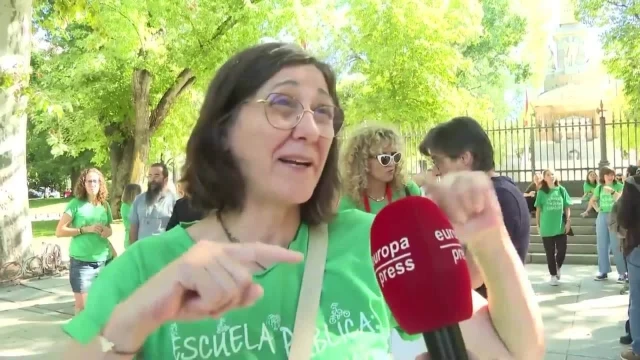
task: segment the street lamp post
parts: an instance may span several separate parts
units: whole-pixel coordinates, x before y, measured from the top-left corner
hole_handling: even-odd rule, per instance
[[[606,130],[606,126],[605,123],[606,119],[604,114],[606,110],[605,111],[604,107],[602,99],[600,102],[600,107],[596,110],[599,115],[599,126],[600,148],[601,158],[599,164],[599,168],[608,167],[610,164],[607,158]]]

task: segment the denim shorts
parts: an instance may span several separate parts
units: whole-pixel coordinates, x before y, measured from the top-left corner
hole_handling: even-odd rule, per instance
[[[112,260],[92,262],[87,262],[71,258],[70,261],[70,268],[69,277],[70,283],[73,293],[87,293],[93,281],[104,266],[105,266]]]

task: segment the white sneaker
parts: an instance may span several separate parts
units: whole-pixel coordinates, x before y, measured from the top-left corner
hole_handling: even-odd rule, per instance
[[[558,277],[553,275],[550,276],[549,285],[554,286],[558,286],[559,282],[558,281]]]

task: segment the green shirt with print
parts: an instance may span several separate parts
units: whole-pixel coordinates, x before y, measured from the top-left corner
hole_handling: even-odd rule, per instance
[[[132,205],[124,202],[121,203],[120,212],[121,216],[125,230],[124,246],[126,250],[127,249],[129,245],[129,238],[130,224],[129,217]]]
[[[583,188],[584,194],[583,199],[587,200],[591,198],[592,197],[597,186],[597,183],[595,184],[587,182],[584,182]]]
[[[313,360],[357,359],[388,359],[391,329],[397,327],[379,289],[370,255],[369,234],[374,215],[352,210],[340,212],[329,225],[329,242],[319,312],[316,321],[316,334],[313,345]],[[145,359],[162,360],[176,359],[283,360],[288,359],[304,267],[304,263],[296,264],[279,264],[253,276],[254,280],[265,289],[263,298],[251,307],[229,312],[219,319],[165,323],[146,339],[142,350]],[[156,273],[189,250],[195,243],[181,225],[165,233],[138,241],[102,271],[93,284],[84,310],[63,327],[71,337],[84,344],[90,342],[100,331],[107,322],[113,309]],[[289,248],[306,254],[309,238],[308,225],[302,224]]]
[[[572,203],[570,196],[564,187],[559,185],[546,192],[542,189],[537,192],[535,207],[540,209],[540,225],[540,236],[545,237],[550,237],[566,233],[565,232],[563,219],[563,215],[565,208],[570,207]]]
[[[393,192],[392,197],[392,201],[405,197],[407,192],[412,196],[420,196],[422,192],[419,186],[413,181],[409,181],[402,190]],[[342,196],[340,200],[338,211],[341,211],[351,209],[357,209],[365,212],[365,207],[359,203],[362,202],[362,199],[358,199],[358,201],[353,201],[355,200],[348,196]],[[387,199],[381,201],[377,201],[369,200],[370,208],[372,214],[377,214],[381,209],[385,207],[388,203]]]
[[[621,193],[624,185],[617,181],[609,185],[604,185],[602,184],[598,185],[594,191],[594,195],[593,196],[596,201],[598,201],[599,208],[601,213],[610,213],[615,202],[614,198],[613,193],[609,193],[603,189],[606,187],[610,187],[616,192]]]
[[[68,203],[65,211],[71,218],[70,228],[78,228],[93,225],[101,225],[105,226],[113,224],[112,213],[108,204],[101,204],[95,205],[87,201],[74,198]],[[105,261],[112,256],[110,254],[109,240],[102,237],[98,234],[94,233],[84,233],[72,237],[70,244],[69,253],[70,257],[79,260],[89,262]]]

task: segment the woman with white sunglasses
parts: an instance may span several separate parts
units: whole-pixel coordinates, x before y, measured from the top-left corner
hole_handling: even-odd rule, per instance
[[[406,196],[421,195],[421,189],[416,183],[408,179],[404,170],[400,163],[402,159],[402,140],[399,134],[392,128],[384,125],[366,124],[356,130],[342,149],[342,183],[343,187],[339,210],[356,209],[376,214],[390,202]]]

